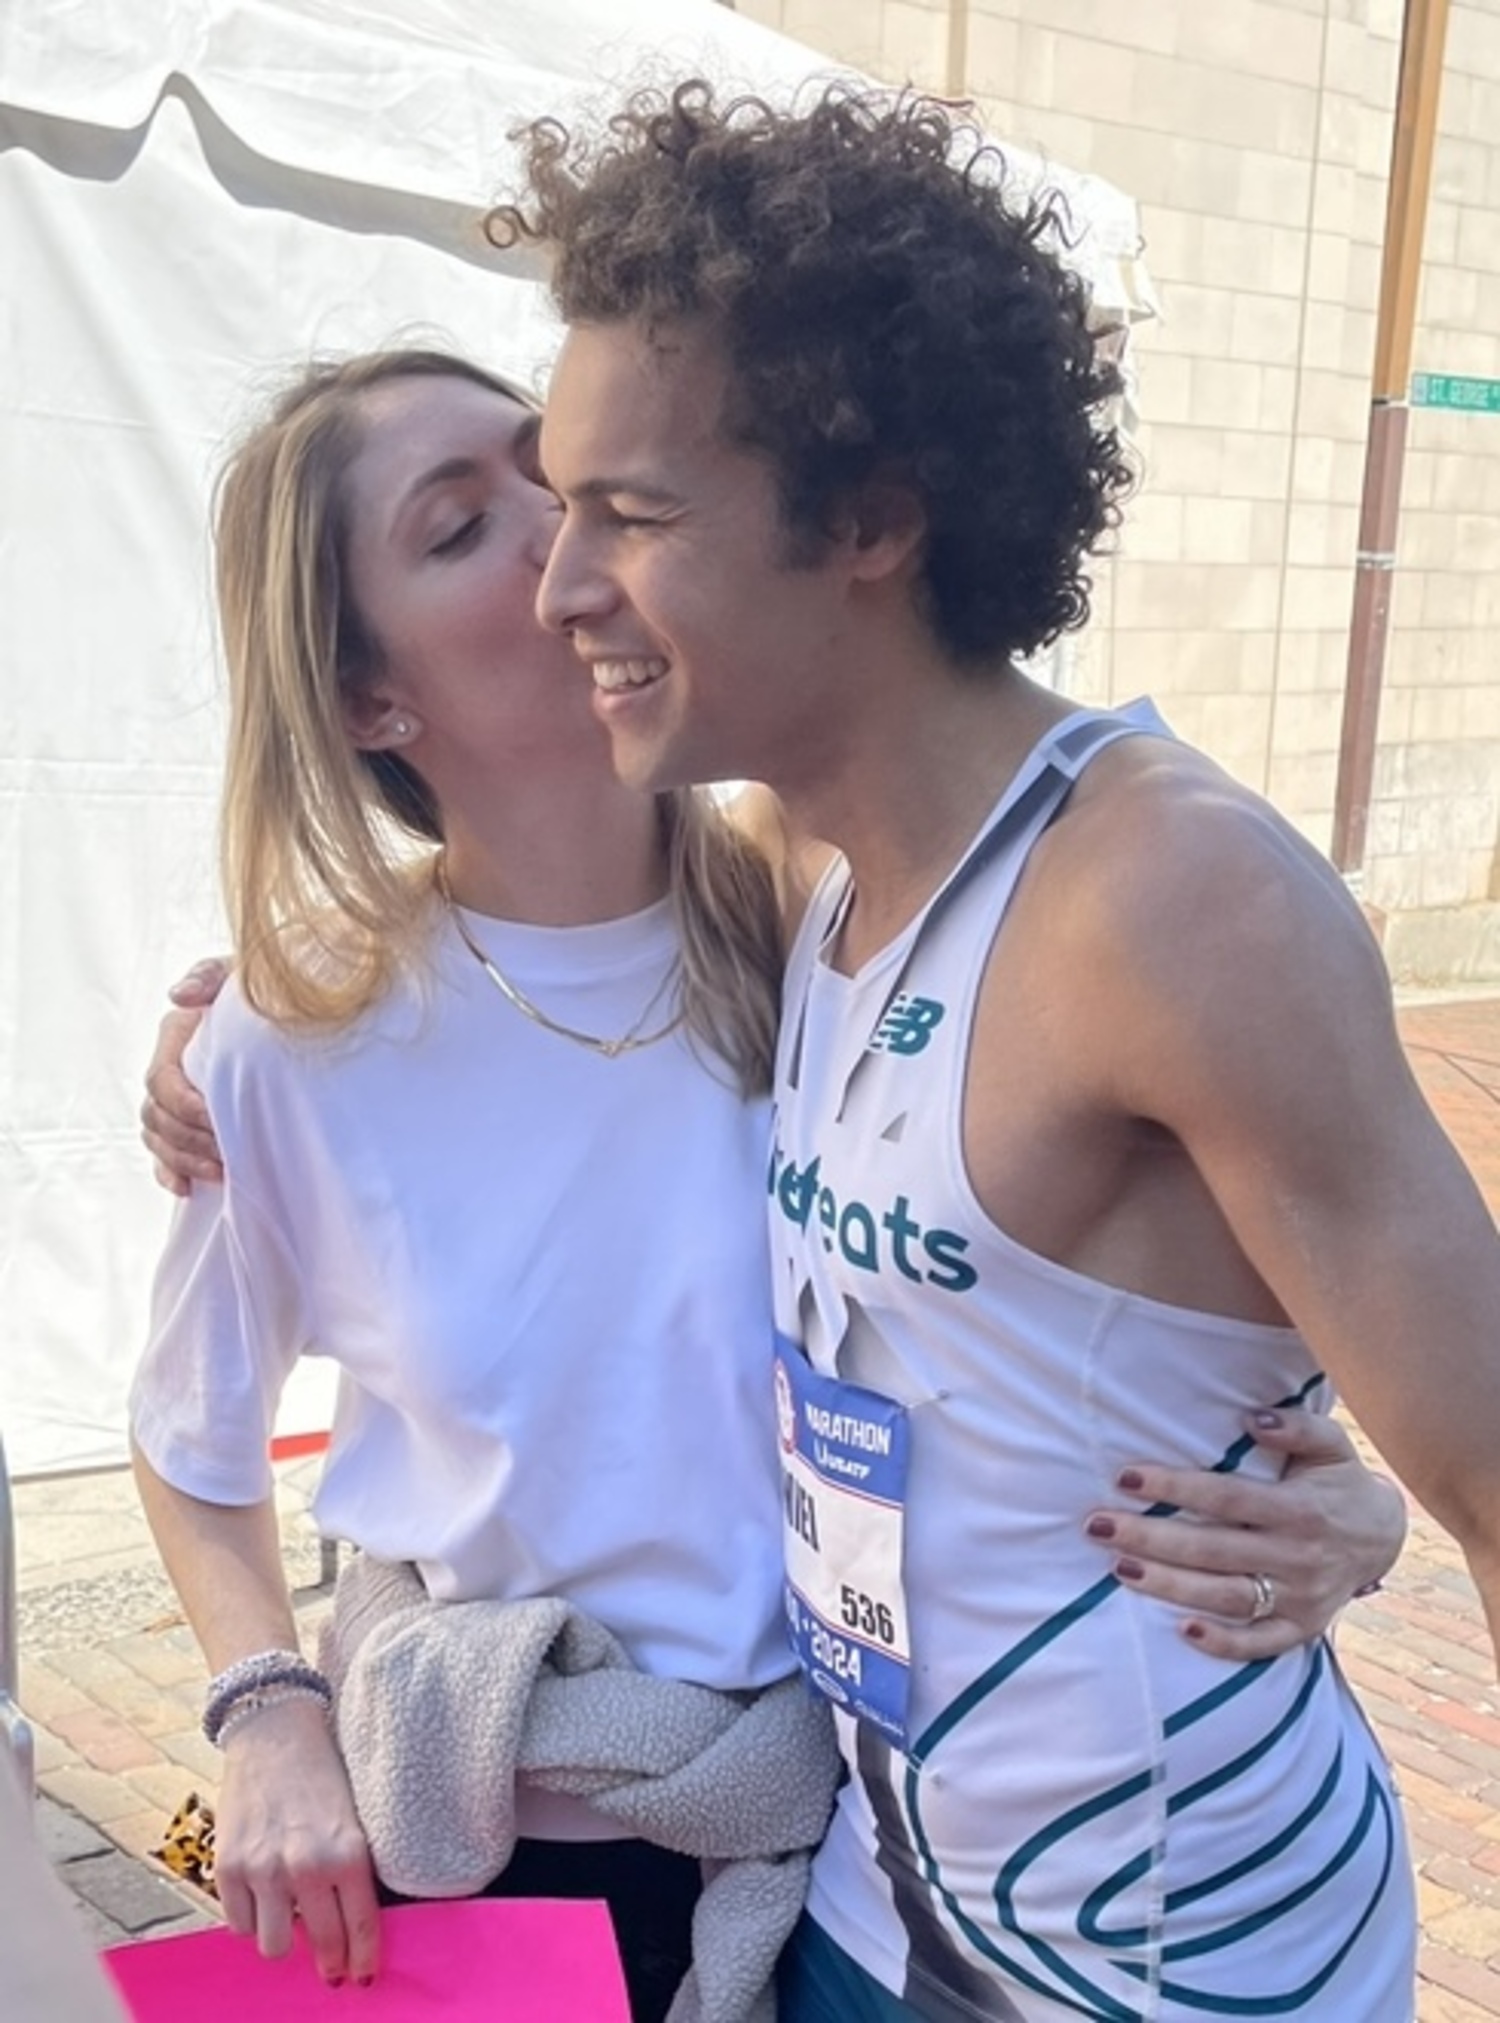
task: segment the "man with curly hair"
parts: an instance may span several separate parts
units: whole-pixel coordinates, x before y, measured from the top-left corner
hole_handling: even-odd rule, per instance
[[[1126,1550],[1102,1580],[1087,1549],[1118,1520],[1086,1517],[1117,1487],[1171,1506],[1188,1467],[1218,1467],[1231,1523],[1238,1475],[1271,1470],[1340,1386],[1395,1467],[1465,1545],[1494,1629],[1499,1620],[1500,1245],[1481,1201],[1405,1070],[1379,954],[1337,877],[1267,805],[1175,740],[1152,710],[1082,711],[1022,676],[1014,663],[1088,617],[1088,558],[1118,516],[1128,470],[1107,414],[1116,378],[1089,341],[1084,292],[1059,261],[1056,209],[1010,201],[1000,162],[941,105],[835,88],[793,115],[692,85],[626,106],[600,143],[532,128],[529,195],[495,224],[550,244],[567,335],[543,427],[542,459],[566,511],[540,596],[543,619],[573,637],[623,777],[643,787],[752,776],[780,797],[788,883],[813,880],[801,835],[830,840],[789,963],[769,1190],[777,1287],[790,1624],[812,1680],[836,1703],[849,1773],[784,1977],[790,2023],[1271,2015],[1408,2023],[1415,1938],[1407,1855],[1386,1768],[1323,1643],[1300,1648],[1277,1612],[1277,1568],[1223,1577],[1220,1620],[1121,1598],[1142,1567]]]

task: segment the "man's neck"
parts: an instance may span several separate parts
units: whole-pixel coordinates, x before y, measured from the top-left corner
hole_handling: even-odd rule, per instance
[[[1032,747],[1072,706],[1007,667],[969,672],[938,665],[923,678],[866,690],[838,761],[818,777],[788,782],[782,792],[793,827],[835,845],[850,862],[855,894],[841,938],[839,967],[855,969],[889,941],[937,890]]]

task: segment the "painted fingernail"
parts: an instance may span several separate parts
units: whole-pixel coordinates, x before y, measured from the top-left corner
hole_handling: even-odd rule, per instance
[[[1126,1557],[1116,1561],[1114,1570],[1118,1578],[1132,1582],[1144,1579],[1146,1570],[1143,1564],[1135,1559]]]
[[[1112,1540],[1116,1533],[1115,1521],[1108,1516],[1100,1515],[1090,1519],[1086,1528],[1087,1536],[1100,1540]]]
[[[1256,1411],[1253,1415],[1254,1422],[1257,1427],[1266,1430],[1275,1430],[1280,1428],[1283,1423],[1282,1414],[1269,1408]]]
[[[1126,1468],[1119,1472],[1116,1479],[1118,1487],[1124,1491],[1133,1492],[1143,1488],[1143,1478],[1139,1470],[1132,1468]]]
[[[1184,1624],[1182,1628],[1182,1635],[1190,1641],[1200,1642],[1204,1639],[1206,1632],[1203,1624],[1195,1621],[1191,1621]]]
[[[365,1976],[357,1977],[357,1985],[362,1988],[370,1988],[373,1984],[373,1976]]]
[[[327,1976],[326,1985],[334,1989],[341,1988],[344,1984],[344,1976],[341,1974]]]

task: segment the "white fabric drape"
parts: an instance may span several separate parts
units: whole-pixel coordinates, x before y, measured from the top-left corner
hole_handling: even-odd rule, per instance
[[[190,957],[223,944],[214,894],[213,818],[221,724],[206,537],[208,488],[226,446],[264,388],[300,356],[429,335],[539,380],[557,333],[527,263],[485,249],[477,216],[506,180],[506,131],[522,118],[613,100],[626,82],[699,70],[783,96],[828,63],[705,0],[8,0],[0,10],[0,1140],[0,1419],[16,1474],[117,1462],[124,1455],[124,1391],[143,1328],[146,1288],[170,1204],[152,1183],[136,1137],[140,1079],[167,982]],[[1074,256],[1111,318],[1150,313],[1133,203],[1109,185],[1058,170],[1082,233]],[[322,1395],[292,1404],[292,1420],[320,1423]]]

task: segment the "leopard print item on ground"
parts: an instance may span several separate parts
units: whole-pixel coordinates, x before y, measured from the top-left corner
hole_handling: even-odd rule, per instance
[[[218,1897],[214,1876],[214,1815],[211,1807],[193,1791],[175,1811],[164,1833],[161,1845],[151,1851],[174,1875],[200,1888],[211,1897]]]

